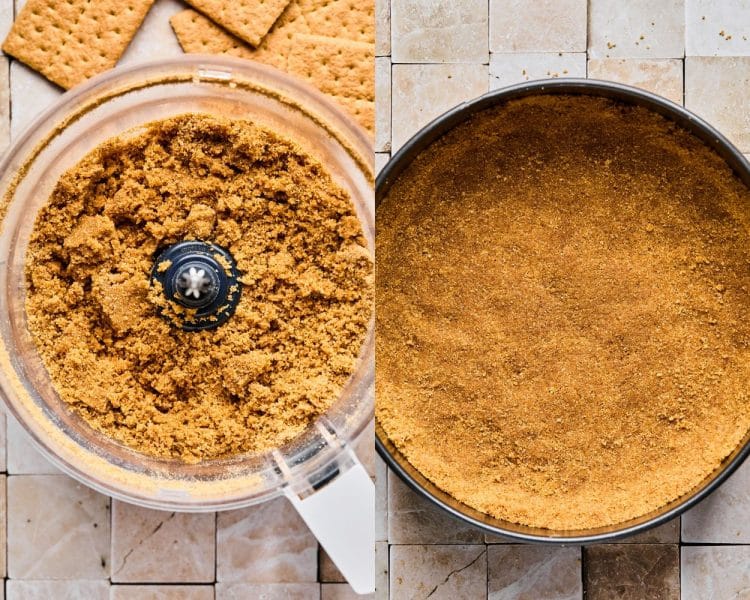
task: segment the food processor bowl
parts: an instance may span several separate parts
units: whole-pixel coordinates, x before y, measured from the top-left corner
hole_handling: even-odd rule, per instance
[[[255,63],[227,57],[188,55],[179,58],[110,71],[63,95],[20,136],[0,166],[3,224],[0,240],[0,389],[9,412],[18,420],[44,455],[63,471],[100,492],[134,504],[163,510],[210,511],[244,507],[286,494],[357,589],[366,591],[374,587],[374,486],[352,449],[358,438],[366,435],[373,411],[374,346],[372,322],[352,377],[331,408],[291,442],[269,453],[235,456],[192,464],[146,456],[120,444],[91,428],[58,397],[28,330],[25,309],[26,285],[24,268],[27,248],[37,212],[49,197],[60,176],[103,141],[149,122],[191,112],[250,120],[293,141],[319,160],[351,197],[371,252],[374,256],[373,155],[368,135],[316,90],[279,71]],[[327,513],[336,513],[337,523],[326,522]]]
[[[411,138],[382,170],[376,179],[376,208],[399,176],[422,152],[448,132],[481,111],[524,97],[544,95],[587,95],[607,98],[627,104],[642,106],[676,123],[697,137],[721,156],[740,179],[750,188],[750,165],[740,151],[712,126],[686,109],[666,99],[643,90],[612,82],[569,78],[561,78],[535,81],[512,86],[488,93],[472,101],[459,105],[428,124]],[[730,455],[707,477],[692,490],[659,509],[631,520],[614,525],[592,529],[558,531],[521,525],[489,516],[464,504],[442,490],[421,474],[389,439],[387,433],[376,421],[376,449],[391,469],[410,487],[433,504],[459,520],[514,542],[535,542],[557,544],[585,544],[611,541],[644,531],[667,522],[699,502],[724,482],[750,454],[750,430]]]

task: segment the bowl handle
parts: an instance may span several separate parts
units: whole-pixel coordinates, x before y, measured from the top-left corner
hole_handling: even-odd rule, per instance
[[[303,498],[287,487],[286,495],[328,555],[356,593],[366,594],[375,592],[375,486],[362,464],[355,459],[351,467],[341,472],[324,486]]]

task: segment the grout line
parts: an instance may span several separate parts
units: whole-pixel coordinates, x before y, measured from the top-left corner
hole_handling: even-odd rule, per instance
[[[490,581],[489,560],[489,553],[490,545],[485,542],[485,551],[484,549],[486,568],[486,592],[488,599],[490,594],[489,585]]]
[[[490,40],[491,42],[491,6],[492,0],[487,0],[487,26],[488,24],[487,33],[487,56],[488,78],[488,92],[489,90],[490,77],[489,72],[489,66],[491,62],[492,54]]]
[[[687,82],[686,73],[686,58],[688,57],[683,57],[682,62],[682,106],[685,107],[686,105],[686,86]]]
[[[112,497],[109,497],[109,565],[109,574],[107,578],[111,585],[113,583],[112,580],[114,560],[113,561],[114,551],[114,539],[115,539],[113,526],[114,500]]]
[[[581,564],[580,574],[582,595],[584,599],[587,593],[586,580],[587,564],[586,555],[586,551],[585,547],[581,546],[580,548]]]
[[[590,32],[590,26],[591,4],[591,0],[588,0],[586,8],[586,31],[585,54],[585,78],[588,79],[589,77],[589,54]]]
[[[3,545],[5,550],[4,555],[4,572],[6,579],[8,576],[8,558],[9,554],[8,537],[9,516],[8,503],[8,478],[6,475],[4,483],[4,493],[5,497],[4,502],[4,513],[3,518],[5,526],[4,528],[5,538],[3,541]]]
[[[125,587],[130,586],[158,586],[169,587],[173,586],[188,587],[205,587],[215,585],[211,582],[160,582],[148,581],[146,582],[130,581],[128,582],[120,582],[112,583],[113,586],[121,586]],[[88,580],[84,579],[66,580],[29,580],[25,579],[22,581],[68,581],[72,582],[83,581],[104,581],[102,580]],[[238,583],[252,583],[250,582],[235,582]]]
[[[387,570],[388,575],[387,580],[388,578],[388,598],[392,597],[393,592],[391,584],[392,576],[391,578],[392,573],[391,556],[391,546],[390,542],[386,542],[387,544],[387,553],[386,560],[387,566],[388,572]]]
[[[389,66],[390,72],[389,76],[390,94],[389,102],[390,100],[389,118],[390,122],[389,131],[389,137],[388,152],[392,154],[394,146],[394,68],[394,64],[390,55],[389,56]],[[386,485],[387,483],[387,471],[386,473]],[[390,9],[390,1],[389,3],[389,11]],[[387,487],[386,489],[386,495],[387,493]],[[376,128],[377,130],[377,123]],[[387,511],[387,504],[386,509]]]
[[[382,56],[376,58],[390,58],[391,65],[402,65],[425,66],[435,65],[442,66],[488,66],[490,62],[465,60],[461,61],[445,61],[441,62],[437,61],[394,61],[391,56]],[[491,53],[494,54],[503,54],[509,56],[527,54],[529,53]],[[531,53],[534,54],[552,54],[556,55],[560,52],[552,52],[548,53]],[[584,54],[580,52],[578,53],[567,53],[570,54]]]
[[[750,547],[750,542],[741,543],[731,542],[683,542],[679,542],[680,547],[726,547],[730,548],[735,547]]]
[[[394,28],[393,25],[393,19],[392,0],[386,0],[388,3],[388,20],[389,28],[388,32],[389,42],[389,49],[388,56],[393,63],[392,57],[393,53],[393,42],[394,38],[393,33]],[[377,22],[376,24],[376,31],[377,29]]]
[[[216,584],[218,580],[217,578],[218,568],[218,511],[214,511],[214,572],[213,576],[214,584]]]
[[[592,0],[588,0],[586,8],[586,46],[585,50],[586,54],[586,76],[588,79],[588,69],[589,49],[590,41],[591,17],[592,7],[591,9]]]

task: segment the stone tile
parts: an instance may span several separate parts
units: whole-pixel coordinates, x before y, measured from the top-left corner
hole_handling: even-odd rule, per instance
[[[513,53],[518,52],[585,52],[587,33],[587,0],[546,0],[531,2],[524,0],[489,0],[490,24],[489,46],[491,52]]]
[[[0,3],[0,41],[5,39],[11,28],[14,18],[14,3],[10,0],[5,0]],[[2,51],[0,49],[0,55],[3,55]]]
[[[731,599],[746,600],[750,595],[750,546],[711,546],[705,547],[690,546],[682,548],[681,573],[681,600]]]
[[[485,597],[487,589],[487,566],[486,545],[425,545],[423,546],[390,546],[390,598],[393,600],[430,598],[434,600],[477,599]]]
[[[687,542],[731,544],[745,544],[750,543],[750,489],[750,462],[745,462],[726,482],[698,505],[684,514],[682,518],[682,541]]]
[[[160,59],[183,55],[183,52],[169,23],[169,19],[172,15],[185,9],[185,5],[178,0],[159,0],[152,7],[126,50],[117,65],[128,65],[151,61],[158,57]]]
[[[686,54],[700,56],[750,56],[750,4],[745,0],[723,0],[719,2],[715,0],[685,0],[686,38]]]
[[[39,74],[17,61],[13,60],[10,66],[10,83],[12,103],[11,137],[14,141],[37,116],[62,94],[62,90]],[[23,101],[19,101],[22,97]]]
[[[665,97],[679,104],[683,104],[683,61],[679,59],[625,59],[606,58],[602,59],[591,59],[588,63],[588,78],[615,81],[643,89]]]
[[[391,0],[392,61],[396,62],[411,63],[488,63],[488,15],[487,0],[463,0],[459,2],[452,2],[448,0]]]
[[[376,174],[380,172],[390,159],[390,154],[386,153],[375,153],[375,164]]]
[[[684,54],[684,0],[634,0],[624,3],[619,0],[590,0],[589,29],[589,58],[681,58]]]
[[[376,542],[375,547],[375,571],[376,581],[375,579],[376,588],[375,597],[379,600],[387,600],[389,597],[389,546],[387,542]]]
[[[6,591],[5,596],[6,600],[109,600],[109,581],[88,581],[84,580],[72,581],[27,581],[10,579],[6,583]]]
[[[389,541],[393,544],[443,544],[459,543],[467,544],[483,542],[483,533],[479,530],[455,519],[416,494],[393,473],[389,471],[388,475]]]
[[[281,498],[249,508],[218,513],[217,550],[217,581],[241,581],[259,583],[269,583],[280,582],[289,583],[317,581],[317,542],[295,510],[285,499]]]
[[[610,600],[614,598],[621,600],[680,600],[680,580],[679,549],[678,545],[655,544],[651,545],[641,544],[606,544],[584,548],[584,583],[587,600]]]
[[[375,144],[375,152],[389,152],[391,147],[391,63],[389,57],[377,57],[375,61],[376,103]]]
[[[419,129],[438,116],[460,103],[484,94],[488,89],[488,67],[484,65],[438,65],[394,64],[392,68],[393,87],[392,92],[392,151],[397,150]]]
[[[8,530],[7,536],[8,556],[8,576],[14,579],[106,579],[109,575],[110,507],[109,498],[98,493],[64,475],[9,476],[7,484]]]
[[[375,460],[376,460],[375,443],[374,422],[372,420],[354,443],[354,450],[357,457],[366,470],[370,477],[374,479],[376,475]]]
[[[391,54],[391,27],[390,0],[375,0],[375,19],[376,23],[375,42],[375,56],[387,56]]]
[[[384,461],[378,456],[376,460],[375,499],[375,536],[376,541],[387,541],[388,537],[388,470]],[[377,167],[378,172],[382,167]],[[377,165],[377,155],[376,156],[376,167]]]
[[[7,504],[7,477],[3,474],[0,478],[0,573],[4,578],[7,574],[7,523],[8,519]]]
[[[617,543],[638,543],[645,544],[668,543],[677,544],[680,540],[680,516],[664,524],[641,533],[618,540]]]
[[[113,504],[112,525],[112,558],[111,577],[113,582],[162,583],[213,582],[215,570],[215,515],[211,513],[194,514],[158,511],[136,506],[115,500]]]
[[[318,558],[318,581],[325,583],[344,583],[346,580],[322,547],[319,547]]]
[[[527,53],[523,54],[491,54],[489,69],[489,89],[496,89],[514,84],[532,80],[563,77],[586,77],[586,53]]]
[[[0,410],[0,472],[7,472],[7,426],[6,424],[7,418],[1,407]],[[2,155],[1,150],[0,155]]]
[[[372,600],[375,598],[375,594],[370,594],[358,595],[347,583],[323,583],[321,586],[321,600]]]
[[[284,583],[278,584],[217,583],[215,587],[216,600],[246,600],[250,599],[267,600],[318,600],[320,596],[320,585],[316,583]]]
[[[581,572],[581,547],[567,547],[563,548],[531,545],[493,545],[488,548],[488,600],[535,600],[541,598],[548,600],[580,600],[583,595]]]
[[[60,474],[59,470],[54,466],[38,451],[21,425],[12,416],[7,415],[6,419],[7,453],[7,471],[11,474]]]
[[[750,57],[687,57],[685,67],[685,106],[714,125],[736,145],[744,153],[750,152],[750,96],[747,92],[750,82]]]
[[[194,585],[113,585],[110,590],[109,600],[214,600],[214,589],[213,585],[206,585],[204,586]]]

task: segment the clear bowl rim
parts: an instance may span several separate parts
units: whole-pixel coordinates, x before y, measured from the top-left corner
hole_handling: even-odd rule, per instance
[[[13,142],[0,163],[0,178],[4,184],[2,191],[10,206],[14,196],[16,183],[25,177],[26,166],[33,164],[49,143],[57,137],[56,129],[62,130],[101,104],[139,88],[133,82],[140,81],[145,87],[167,83],[174,74],[180,75],[179,81],[189,82],[200,73],[207,73],[205,83],[230,83],[221,76],[227,72],[240,76],[243,82],[253,84],[255,89],[293,107],[339,143],[369,182],[375,178],[370,138],[362,128],[318,90],[287,74],[262,64],[233,57],[197,54],[187,54],[164,60],[157,60],[120,67],[103,73],[68,91],[38,115]],[[7,410],[13,415],[30,436],[33,443],[49,460],[63,471],[96,490],[116,498],[152,508],[188,511],[204,511],[243,507],[281,495],[286,486],[304,485],[311,472],[323,471],[345,451],[347,447],[331,444],[325,445],[305,464],[292,463],[284,474],[285,480],[247,498],[234,496],[226,500],[203,503],[187,503],[178,497],[167,500],[153,500],[147,493],[140,495],[115,482],[93,477],[85,469],[62,458],[49,440],[37,434],[26,421],[27,413],[18,397],[18,374],[14,370],[8,381],[5,372],[0,379],[0,394]],[[373,387],[374,325],[371,321],[357,369],[341,394],[339,401],[349,392],[370,398],[367,391]],[[361,437],[374,416],[371,402],[347,421],[346,441],[352,443]],[[0,339],[1,370],[12,369],[4,339]],[[325,414],[316,421],[318,428],[326,428]],[[0,265],[4,282],[7,263],[4,259]],[[4,215],[1,237],[6,235]],[[274,453],[269,452],[265,455],[269,463]],[[211,76],[213,69],[220,75],[216,79]]]

